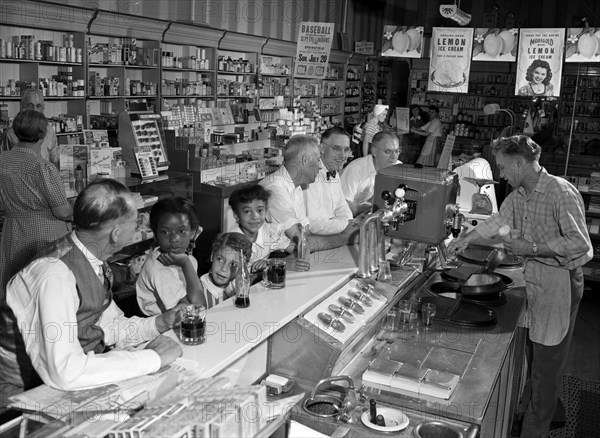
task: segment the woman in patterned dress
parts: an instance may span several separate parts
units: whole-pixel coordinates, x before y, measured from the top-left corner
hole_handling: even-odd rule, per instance
[[[0,304],[4,304],[6,286],[10,278],[29,263],[40,249],[49,243],[69,233],[72,209],[67,199],[65,189],[58,170],[53,164],[41,157],[41,145],[47,132],[47,120],[42,113],[34,110],[24,110],[17,115],[13,123],[13,128],[19,142],[12,150],[2,153],[0,158],[0,210],[4,210],[5,218],[0,241]]]

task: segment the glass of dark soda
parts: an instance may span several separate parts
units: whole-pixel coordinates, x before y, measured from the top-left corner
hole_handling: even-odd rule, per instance
[[[263,285],[269,288],[279,289],[285,287],[286,269],[286,260],[277,258],[267,259],[267,267],[263,274]]]
[[[188,345],[196,345],[204,343],[206,341],[205,330],[206,309],[200,305],[196,306],[191,304],[184,307],[180,310],[180,315],[181,319],[179,335],[181,343]]]

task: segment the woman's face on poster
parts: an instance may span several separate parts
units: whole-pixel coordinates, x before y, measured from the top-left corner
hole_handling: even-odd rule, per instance
[[[532,74],[533,82],[537,84],[541,84],[545,79],[547,75],[547,70],[543,67],[538,67],[533,70]]]

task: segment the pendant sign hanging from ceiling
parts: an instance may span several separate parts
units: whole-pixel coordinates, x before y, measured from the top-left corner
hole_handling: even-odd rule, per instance
[[[565,62],[600,62],[600,28],[571,28],[567,29],[565,52]]]
[[[520,29],[518,60],[516,76],[515,94],[521,96],[559,96],[562,76],[562,62],[565,34],[565,28],[552,28],[548,29]]]
[[[473,28],[450,28],[434,27],[432,31],[430,65],[429,70],[428,91],[439,91],[459,93],[468,93],[468,88],[473,38]]]
[[[414,58],[421,58],[423,51],[423,27],[409,27],[405,26],[385,25],[384,30],[382,49],[382,56]]]
[[[516,57],[518,46],[517,41],[518,33],[518,29],[484,28],[476,28],[475,30],[472,57],[473,61],[503,61],[512,62],[516,61]]]
[[[297,78],[325,78],[327,66],[334,34],[334,29],[335,23],[301,22],[299,26],[299,30],[295,66],[295,72],[294,76]]]

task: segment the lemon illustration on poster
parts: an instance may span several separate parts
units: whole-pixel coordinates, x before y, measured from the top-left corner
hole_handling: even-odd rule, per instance
[[[515,95],[524,96],[559,96],[562,76],[562,63],[565,35],[565,28],[551,28],[547,29],[521,29],[519,37],[519,48],[516,74]]]
[[[387,25],[384,28],[382,48],[382,56],[412,58],[421,58],[423,50],[423,26],[415,27]]]
[[[568,28],[566,33],[565,54],[565,62],[600,62],[600,28]]]
[[[516,57],[518,48],[518,29],[514,28],[510,29],[494,28],[476,28],[474,32],[474,36],[472,56],[473,61],[491,61],[512,62],[516,61]]]
[[[473,39],[473,28],[456,28],[434,27],[432,31],[430,64],[429,68],[428,91],[439,91],[459,93],[467,93],[470,69]]]

